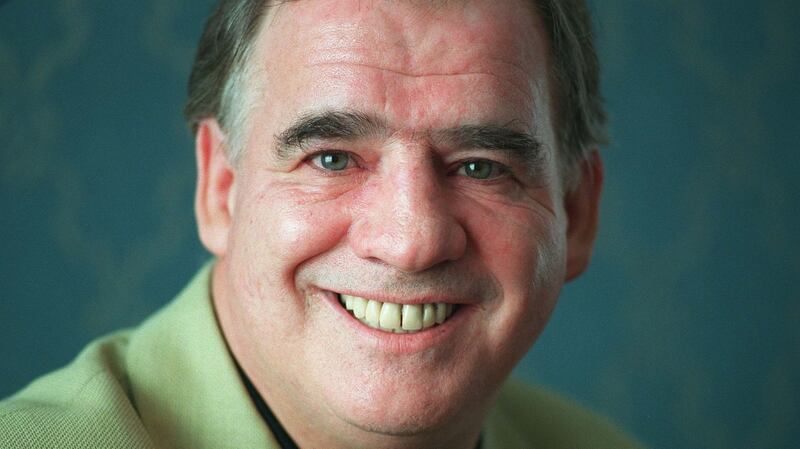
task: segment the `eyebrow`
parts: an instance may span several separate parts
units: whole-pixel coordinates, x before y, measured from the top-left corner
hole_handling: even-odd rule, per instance
[[[542,145],[538,139],[529,133],[515,130],[508,126],[488,125],[463,125],[458,127],[435,132],[436,136],[441,140],[455,147],[488,150],[498,150],[507,152],[526,161],[530,165],[535,167],[541,164],[543,156]]]
[[[384,121],[375,116],[355,111],[347,111],[328,110],[322,112],[303,114],[289,127],[275,137],[276,155],[281,159],[290,159],[296,152],[301,150],[311,142],[317,140],[344,140],[349,141],[390,134],[389,128]],[[538,166],[543,160],[542,144],[531,134],[513,129],[508,125],[477,124],[479,125],[464,125],[431,132],[434,140],[458,148],[504,151],[521,158],[532,166]]]
[[[385,124],[376,117],[358,112],[350,111],[323,111],[323,112],[306,114],[297,119],[291,126],[277,135],[275,139],[277,156],[282,159],[289,159],[295,151],[303,149],[310,142],[316,140],[354,140],[384,134],[387,128]]]

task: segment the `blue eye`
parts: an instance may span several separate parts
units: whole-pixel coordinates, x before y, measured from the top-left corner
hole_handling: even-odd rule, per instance
[[[329,151],[320,153],[312,157],[311,161],[320,168],[331,171],[341,171],[349,167],[350,163],[350,157],[347,153],[338,151]]]
[[[473,160],[464,163],[459,169],[458,173],[475,179],[484,180],[496,178],[506,172],[501,165],[495,162],[484,160]]]

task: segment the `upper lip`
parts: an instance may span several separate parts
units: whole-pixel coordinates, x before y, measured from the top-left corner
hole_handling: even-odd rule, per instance
[[[424,304],[445,303],[452,304],[466,304],[473,303],[476,301],[452,296],[432,295],[420,295],[399,297],[385,293],[375,292],[366,293],[341,290],[328,290],[339,295],[343,295],[355,296],[370,300],[400,304],[409,304],[407,305]]]

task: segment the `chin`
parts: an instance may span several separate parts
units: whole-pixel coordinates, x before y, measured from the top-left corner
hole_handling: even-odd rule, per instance
[[[360,429],[372,433],[393,436],[413,436],[433,433],[457,419],[456,410],[448,410],[444,407],[438,407],[434,409],[421,407],[416,404],[412,406],[405,406],[395,403],[387,405],[386,409],[371,403],[369,407],[361,407],[357,406],[349,410],[347,415],[341,416],[343,420]]]
[[[372,433],[396,436],[410,436],[434,433],[451,425],[455,422],[468,422],[467,415],[478,413],[485,408],[480,406],[486,402],[472,383],[459,381],[448,376],[433,386],[431,382],[407,382],[387,381],[365,382],[347,392],[340,388],[330,398],[336,406],[332,407],[342,420],[360,429]],[[382,379],[380,376],[372,379]],[[416,375],[408,378],[415,379]]]

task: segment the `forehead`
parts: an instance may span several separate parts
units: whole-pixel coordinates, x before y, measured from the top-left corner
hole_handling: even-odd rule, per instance
[[[279,4],[270,10],[257,37],[252,61],[260,83],[259,99],[289,101],[298,109],[321,108],[345,104],[359,109],[365,101],[373,109],[381,102],[383,111],[375,111],[407,122],[411,118],[430,125],[431,117],[443,117],[439,111],[448,104],[458,106],[462,116],[472,114],[474,120],[481,120],[478,110],[483,108],[485,115],[502,120],[518,120],[520,111],[527,116],[535,115],[534,99],[547,100],[547,46],[543,29],[529,1],[448,1],[432,2],[385,0],[303,0]],[[492,103],[504,104],[508,111],[498,114]],[[460,94],[469,98],[453,102]]]

